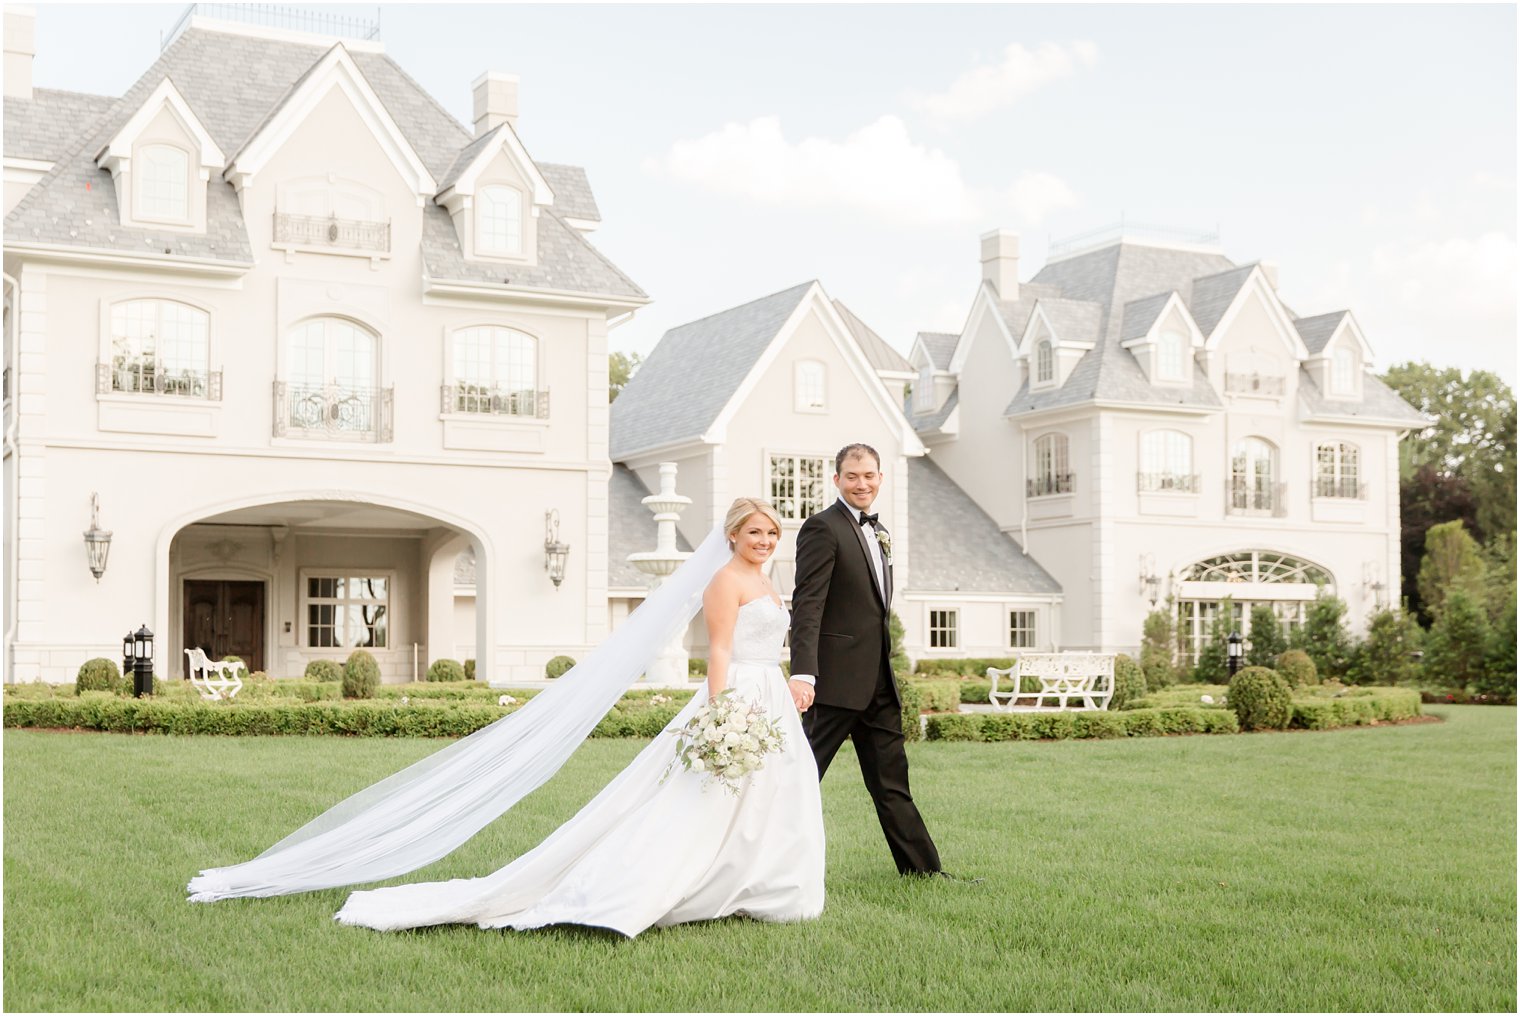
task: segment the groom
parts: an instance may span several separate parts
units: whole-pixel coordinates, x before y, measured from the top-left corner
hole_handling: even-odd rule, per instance
[[[832,506],[807,519],[798,531],[790,642],[792,663],[790,688],[798,708],[804,712],[804,727],[814,753],[820,780],[847,736],[853,740],[863,777],[900,874],[941,875],[938,852],[911,797],[898,691],[890,666],[889,610],[893,588],[890,537],[870,511],[882,481],[879,454],[867,444],[850,444],[836,455],[834,482],[841,496]]]

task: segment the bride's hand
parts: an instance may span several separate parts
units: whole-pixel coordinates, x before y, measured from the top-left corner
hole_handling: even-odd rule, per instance
[[[805,713],[813,703],[815,691],[814,686],[805,681],[797,680],[791,680],[788,684],[794,703],[799,713]]]

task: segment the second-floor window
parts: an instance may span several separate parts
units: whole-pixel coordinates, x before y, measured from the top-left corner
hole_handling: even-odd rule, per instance
[[[801,521],[827,507],[826,491],[829,461],[822,457],[771,454],[768,465],[770,500],[782,520]]]
[[[794,408],[802,412],[817,412],[825,409],[825,389],[826,377],[825,366],[821,361],[805,360],[797,363],[795,367]]]
[[[522,252],[522,197],[519,191],[511,187],[498,185],[482,188],[477,199],[478,211],[476,242],[477,250],[483,253],[516,255]]]
[[[104,367],[110,383],[100,385],[100,391],[143,392],[205,398],[213,395],[209,365],[209,315],[200,309],[170,300],[142,299],[118,303],[111,307],[111,362]]]
[[[512,416],[547,417],[547,392],[539,390],[537,382],[537,339],[523,332],[499,326],[481,326],[463,329],[455,333],[453,339],[454,387],[448,410],[455,412],[492,413]]]
[[[1193,472],[1192,455],[1192,437],[1174,430],[1157,430],[1144,433],[1141,438],[1139,484],[1138,489],[1142,491],[1173,491],[1191,493],[1196,492],[1196,477]]]
[[[1164,331],[1160,338],[1158,353],[1158,376],[1162,379],[1172,381],[1182,381],[1187,379],[1185,368],[1187,342],[1183,335],[1174,331]]]
[[[926,413],[932,411],[935,407],[933,372],[932,364],[924,364],[919,371],[917,386],[914,394],[915,404],[915,413]]]
[[[276,435],[295,433],[339,439],[389,440],[389,392],[378,389],[378,337],[354,322],[339,318],[316,318],[303,323],[291,333],[284,381],[277,383]]]
[[[135,160],[135,174],[137,178],[137,200],[136,217],[177,222],[189,219],[188,166],[188,155],[184,150],[168,145],[149,145],[140,149]]]
[[[1048,383],[1054,380],[1054,355],[1051,341],[1043,340],[1036,345],[1035,354],[1035,379],[1037,383]]]
[[[1029,478],[1027,485],[1027,496],[1040,496],[1071,493],[1074,479],[1069,467],[1069,441],[1066,435],[1056,433],[1043,435],[1035,440],[1033,461],[1034,467],[1033,476]]]
[[[1276,449],[1269,441],[1256,437],[1250,437],[1236,443],[1232,448],[1228,506],[1231,513],[1246,514],[1275,514],[1281,507],[1281,498],[1277,483]]]
[[[1352,350],[1343,346],[1336,349],[1332,358],[1331,387],[1334,395],[1355,395],[1356,353]]]
[[[1356,445],[1341,443],[1323,443],[1316,446],[1315,496],[1322,498],[1360,499],[1363,495],[1359,467],[1359,450]]]

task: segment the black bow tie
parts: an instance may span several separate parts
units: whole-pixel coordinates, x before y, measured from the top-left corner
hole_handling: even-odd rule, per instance
[[[874,527],[878,523],[879,514],[867,514],[862,512],[860,516],[860,524],[863,525],[869,524]]]

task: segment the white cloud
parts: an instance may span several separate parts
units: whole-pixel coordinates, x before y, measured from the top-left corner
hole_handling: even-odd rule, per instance
[[[1048,83],[1075,74],[1078,70],[1093,66],[1099,57],[1096,45],[1088,41],[1078,41],[1068,44],[1045,42],[1032,52],[1016,42],[1007,46],[1000,64],[975,67],[961,75],[944,92],[911,95],[909,101],[914,108],[946,120],[967,120],[1009,106]]]
[[[1077,195],[1065,181],[1054,175],[1046,172],[1033,172],[1025,174],[1016,180],[1006,195],[1007,204],[1015,217],[1015,225],[1022,227],[1035,225],[1042,221],[1051,213],[1060,209],[1079,206],[1080,202]]]
[[[962,178],[959,164],[943,152],[913,142],[902,119],[888,114],[840,140],[813,136],[794,142],[785,137],[778,116],[764,116],[745,123],[732,123],[702,138],[676,141],[662,158],[646,160],[645,168],[654,173],[755,201],[809,207],[855,207],[898,222],[939,223],[964,221],[977,217],[980,203]]]

